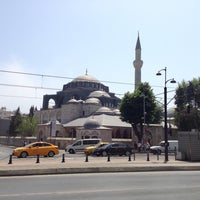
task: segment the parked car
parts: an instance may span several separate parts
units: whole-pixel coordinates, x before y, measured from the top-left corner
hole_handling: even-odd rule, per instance
[[[120,156],[125,155],[129,156],[128,155],[132,154],[132,148],[128,145],[124,143],[111,143],[109,144],[103,146],[103,147],[95,149],[93,152],[93,155],[100,156],[107,156],[108,154],[111,155],[118,155]]]
[[[101,139],[97,138],[93,139],[95,138],[90,138],[88,139],[82,139],[78,140],[71,145],[68,145],[65,149],[65,151],[71,153],[69,154],[73,154],[77,152],[84,152],[84,149],[89,146],[94,145],[95,145],[101,142]]]
[[[90,146],[85,148],[84,153],[88,155],[92,154],[95,148],[96,149],[102,147],[103,147],[103,146],[108,144],[108,142],[101,142],[96,145]]]
[[[150,148],[150,152],[154,154],[160,154],[165,152],[165,141],[161,141],[157,146],[151,146]],[[172,152],[178,151],[178,140],[168,140],[168,152],[170,153],[174,153]]]
[[[39,155],[42,156],[46,156],[53,157],[55,155],[59,154],[59,151],[58,146],[54,145],[50,143],[44,142],[34,142],[22,147],[19,147],[14,149],[12,154],[15,156],[23,158],[26,158],[28,156],[35,156]]]

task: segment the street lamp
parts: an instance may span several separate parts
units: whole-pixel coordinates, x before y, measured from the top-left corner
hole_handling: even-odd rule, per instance
[[[168,160],[168,138],[167,123],[167,88],[166,86],[167,82],[171,81],[169,82],[171,83],[175,83],[177,82],[173,79],[175,78],[167,80],[167,69],[166,67],[163,69],[159,70],[157,74],[155,75],[160,76],[161,74],[162,76],[161,71],[163,71],[165,72],[164,93],[164,129],[165,145],[165,162],[169,161]]]

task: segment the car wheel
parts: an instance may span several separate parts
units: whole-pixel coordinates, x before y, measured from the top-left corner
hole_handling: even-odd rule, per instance
[[[48,154],[49,157],[54,157],[55,153],[52,151],[51,150]]]
[[[76,152],[72,149],[68,149],[70,150],[68,151],[70,154],[74,154]]]
[[[151,151],[155,156],[157,154],[157,150],[151,150]]]
[[[103,151],[102,154],[102,156],[107,156],[107,152],[105,151]]]
[[[160,155],[161,154],[161,150],[157,150],[157,154]]]
[[[28,155],[28,153],[24,151],[20,154],[21,159],[22,158],[26,158]]]

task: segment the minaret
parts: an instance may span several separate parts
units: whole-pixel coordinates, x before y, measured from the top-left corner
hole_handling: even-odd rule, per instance
[[[141,59],[141,47],[140,43],[139,32],[138,35],[135,51],[135,59],[133,63],[133,65],[135,68],[135,89],[137,89],[137,88],[141,82],[141,70],[143,63],[143,61]]]

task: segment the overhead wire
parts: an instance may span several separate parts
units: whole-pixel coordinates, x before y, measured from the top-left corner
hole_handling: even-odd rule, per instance
[[[38,76],[43,78],[45,77],[50,78],[67,79],[72,80],[75,78],[69,77],[61,76],[45,74],[33,73],[22,72],[16,71],[4,70],[0,70],[0,72],[5,73],[18,74],[23,75],[34,76]],[[36,86],[26,85],[10,84],[0,83],[0,86],[11,87],[15,87],[28,88],[32,89],[51,90],[55,90],[57,91],[61,89],[59,88],[52,88],[40,86]],[[134,84],[132,83],[120,82],[114,81],[110,81],[100,80],[100,82],[115,84],[131,85],[134,86]],[[20,97],[22,98],[22,96],[4,95],[1,94],[0,96],[5,97]],[[120,94],[114,93],[119,96],[121,96],[125,94]],[[156,95],[154,96],[157,96],[163,94],[161,93]],[[151,86],[154,87],[163,87],[161,86]],[[23,98],[26,98],[25,95]],[[34,97],[29,97],[32,98],[36,98]],[[174,91],[176,90],[171,90]],[[169,92],[171,92],[170,90]]]

